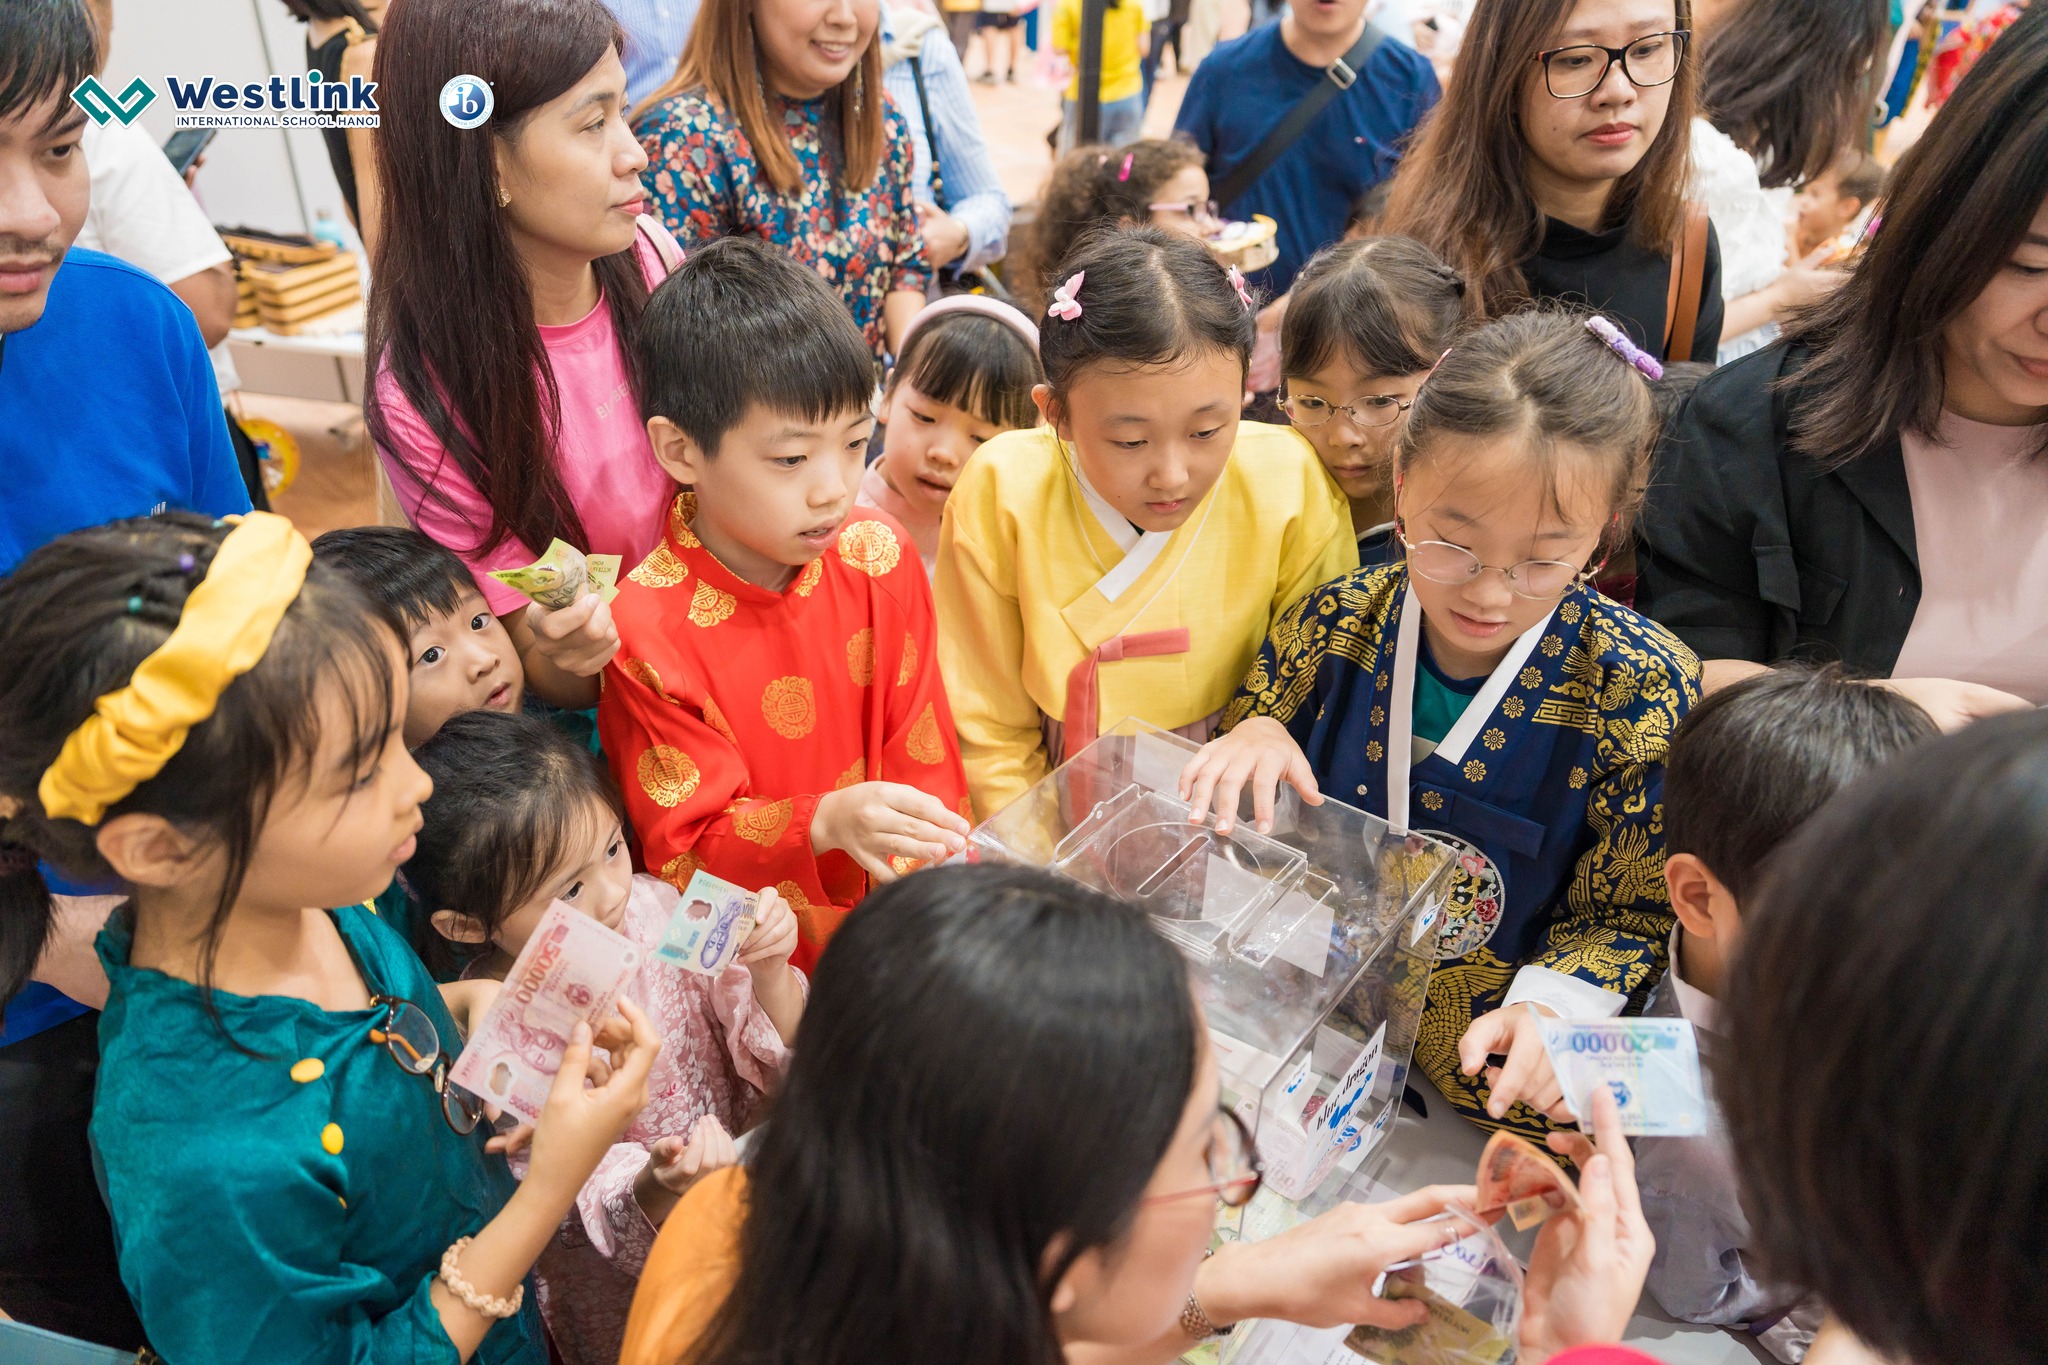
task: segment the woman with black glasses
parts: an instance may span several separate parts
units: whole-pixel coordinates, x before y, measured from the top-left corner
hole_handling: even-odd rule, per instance
[[[620,1365],[871,1365],[875,1362],[946,1362],[950,1365],[1161,1365],[1238,1321],[1261,1316],[1325,1326],[1365,1322],[1400,1328],[1423,1321],[1421,1305],[1375,1297],[1379,1272],[1457,1238],[1437,1214],[1471,1188],[1430,1187],[1380,1205],[1350,1205],[1264,1243],[1227,1245],[1205,1260],[1219,1204],[1245,1205],[1260,1187],[1260,1166],[1242,1123],[1219,1108],[1218,1065],[1181,957],[1135,909],[1044,872],[987,866],[919,872],[875,893],[845,923],[820,962],[799,1049],[752,1164],[711,1175],[684,1196],[647,1259]],[[1577,1261],[1571,1273],[1600,1286],[1606,1310],[1584,1311],[1539,1273],[1542,1340],[1525,1340],[1537,1360],[1578,1341],[1611,1339],[1636,1297],[1626,1270]]]
[[[1507,312],[1532,298],[1556,298],[1591,306],[1620,324],[1639,347],[1663,359],[1714,362],[1723,323],[1719,244],[1704,209],[1686,202],[1690,127],[1696,108],[1698,69],[1688,54],[1691,0],[1477,0],[1461,49],[1457,75],[1395,179],[1384,231],[1416,237],[1464,274],[1484,314]]]

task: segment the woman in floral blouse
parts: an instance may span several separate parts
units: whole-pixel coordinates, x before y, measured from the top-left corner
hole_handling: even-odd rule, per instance
[[[881,55],[874,40],[879,21],[878,0],[705,0],[674,77],[651,96],[635,122],[650,162],[645,178],[658,213],[685,243],[748,232],[781,246],[836,286],[879,359],[891,352],[924,300],[932,274],[923,250],[911,185],[912,155],[907,122],[883,94]]]

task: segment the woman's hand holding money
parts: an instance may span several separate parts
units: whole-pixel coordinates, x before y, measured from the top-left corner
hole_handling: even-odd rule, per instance
[[[618,651],[620,640],[607,603],[597,593],[587,593],[565,608],[550,610],[535,602],[525,610],[526,624],[532,633],[535,650],[567,674],[590,677],[602,671]]]
[[[1527,1265],[1519,1358],[1535,1365],[1572,1346],[1619,1342],[1641,1294],[1656,1246],[1641,1210],[1632,1155],[1614,1098],[1603,1086],[1592,1096],[1593,1141],[1578,1133],[1552,1133],[1547,1140],[1551,1149],[1579,1166],[1578,1190],[1584,1209],[1555,1213],[1545,1221]]]

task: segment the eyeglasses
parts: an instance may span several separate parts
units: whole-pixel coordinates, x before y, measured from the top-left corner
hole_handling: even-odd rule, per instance
[[[436,1025],[420,1006],[404,998],[382,993],[372,993],[372,1007],[385,1010],[382,1021],[372,1025],[368,1032],[369,1042],[382,1046],[400,1068],[409,1074],[428,1078],[439,1099],[444,1119],[456,1134],[466,1136],[475,1130],[485,1113],[482,1100],[447,1080],[452,1060],[442,1048]],[[343,942],[360,977],[367,983],[370,979],[358,954],[344,935]]]
[[[1211,1183],[1202,1187],[1143,1198],[1139,1203],[1147,1205],[1199,1197],[1213,1197],[1229,1208],[1239,1208],[1249,1203],[1263,1185],[1263,1168],[1251,1132],[1235,1112],[1220,1107],[1215,1121],[1216,1129],[1207,1159]]]
[[[1435,583],[1458,586],[1472,582],[1488,569],[1501,573],[1514,595],[1532,600],[1546,600],[1559,596],[1597,571],[1558,560],[1527,560],[1506,568],[1485,565],[1467,549],[1447,542],[1432,540],[1411,543],[1402,528],[1395,531],[1406,551],[1409,567],[1414,573]]]
[[[1297,425],[1309,428],[1319,427],[1341,414],[1359,428],[1391,425],[1413,406],[1412,400],[1405,400],[1389,395],[1368,395],[1353,400],[1348,404],[1333,404],[1322,398],[1304,395],[1286,397],[1279,405]]]
[[[1671,82],[1679,72],[1690,30],[1674,30],[1647,35],[1620,49],[1594,44],[1580,44],[1542,51],[1534,59],[1543,65],[1547,90],[1554,99],[1581,98],[1600,88],[1614,63],[1619,62],[1627,79],[1638,88],[1651,88]]]
[[[386,1010],[382,1022],[371,1027],[368,1036],[371,1043],[382,1045],[399,1067],[411,1075],[427,1077],[440,1100],[441,1111],[450,1128],[459,1135],[468,1135],[476,1129],[483,1115],[483,1101],[447,1081],[451,1060],[441,1046],[438,1031],[429,1016],[416,1004],[400,997],[380,994],[372,996],[372,1005]]]
[[[1220,224],[1222,217],[1218,204],[1212,200],[1204,202],[1187,201],[1151,203],[1146,206],[1148,211],[1158,213],[1184,213],[1198,223]]]

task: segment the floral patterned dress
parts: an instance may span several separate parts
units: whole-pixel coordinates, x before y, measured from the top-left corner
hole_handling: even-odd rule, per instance
[[[770,114],[779,114],[801,172],[802,185],[793,196],[779,193],[763,172],[738,121],[714,93],[699,87],[657,105],[641,120],[638,131],[651,163],[644,177],[658,214],[684,244],[748,232],[783,247],[837,288],[878,359],[886,355],[883,300],[892,291],[926,292],[932,277],[919,232],[912,191],[912,149],[906,119],[885,97],[886,151],[875,181],[863,191],[847,191],[840,183],[837,127],[828,130],[827,98],[799,101],[768,94]]]

